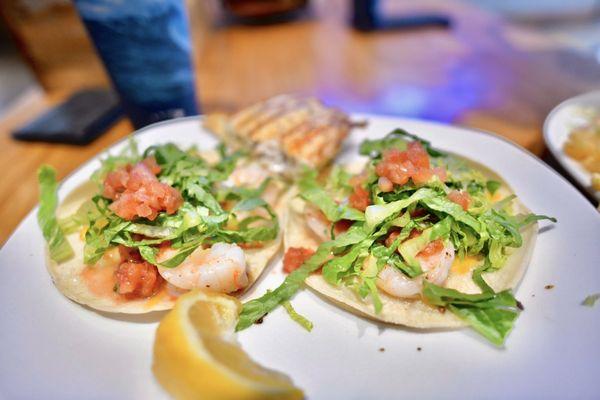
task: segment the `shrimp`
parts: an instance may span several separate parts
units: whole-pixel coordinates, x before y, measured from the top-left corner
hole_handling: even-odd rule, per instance
[[[401,272],[397,268],[387,265],[379,272],[376,283],[377,287],[393,297],[406,298],[415,298],[421,293],[423,278],[428,281],[437,285],[442,285],[446,280],[455,257],[455,250],[453,244],[448,242],[441,251],[431,255],[423,256],[416,255],[424,274],[412,279]]]
[[[221,293],[231,293],[247,286],[249,282],[245,257],[243,250],[235,244],[217,243],[208,249],[198,248],[192,253],[178,266],[174,268],[169,268],[158,266],[158,272],[166,281],[177,288],[186,289],[202,288]],[[172,257],[177,250],[166,248],[159,253],[157,259],[159,263]]]

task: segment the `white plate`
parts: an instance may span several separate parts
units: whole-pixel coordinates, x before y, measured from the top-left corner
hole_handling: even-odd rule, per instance
[[[597,373],[600,360],[600,308],[583,307],[579,304],[589,294],[600,291],[600,218],[592,206],[563,178],[527,152],[504,140],[489,134],[429,122],[368,116],[370,124],[367,130],[354,132],[341,158],[352,159],[358,143],[365,137],[378,137],[399,126],[432,140],[437,147],[465,155],[498,171],[518,193],[524,203],[537,213],[555,216],[560,221],[554,226],[544,222],[530,266],[516,294],[526,307],[506,343],[506,349],[497,349],[469,330],[423,332],[376,324],[336,308],[309,291],[300,292],[293,300],[296,309],[314,322],[315,328],[310,334],[300,328],[280,309],[268,315],[262,325],[254,326],[238,335],[244,347],[258,362],[289,374],[311,399],[422,398],[590,398],[600,395],[600,380]],[[2,309],[0,332],[0,397],[17,398],[105,399],[110,398],[145,399],[166,397],[151,375],[151,349],[158,315],[131,317],[98,313],[67,300],[53,286],[44,264],[42,235],[36,224],[34,209],[25,219],[0,252],[0,302]],[[170,141],[183,145],[212,146],[215,140],[200,131],[199,119],[191,118],[159,124],[142,130],[137,136],[141,146]],[[66,179],[60,190],[61,199],[98,166],[98,160],[92,160]],[[250,294],[256,296],[281,282],[281,264],[276,262]],[[543,289],[548,283],[556,286],[551,290]]]
[[[553,155],[575,180],[591,194],[600,201],[600,192],[594,191],[591,185],[591,173],[586,170],[580,163],[570,157],[564,152],[563,148],[573,128],[586,123],[586,119],[581,110],[588,109],[594,109],[600,111],[600,91],[595,91],[571,98],[561,103],[552,110],[546,119],[544,125],[544,138],[546,145]]]

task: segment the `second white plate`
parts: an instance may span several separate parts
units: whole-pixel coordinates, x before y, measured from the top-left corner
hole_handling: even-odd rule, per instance
[[[571,158],[564,152],[563,148],[573,128],[587,122],[582,111],[586,109],[596,109],[600,114],[600,91],[595,91],[571,98],[561,103],[552,110],[546,119],[544,126],[544,139],[548,148],[553,155],[575,180],[591,194],[600,201],[600,191],[594,191],[591,185],[591,173],[586,170],[582,165],[575,160]]]

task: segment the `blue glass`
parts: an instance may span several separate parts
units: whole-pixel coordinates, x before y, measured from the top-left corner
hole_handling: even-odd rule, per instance
[[[183,0],[75,0],[75,4],[117,91],[121,99],[123,107],[136,128],[161,120],[197,114],[199,109],[196,103],[194,77],[191,58],[191,46],[188,23]]]

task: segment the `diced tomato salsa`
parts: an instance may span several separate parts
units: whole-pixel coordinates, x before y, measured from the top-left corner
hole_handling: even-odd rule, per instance
[[[119,245],[118,248],[121,262],[142,262],[143,260],[139,252],[136,248],[132,248],[121,245]],[[138,239],[133,239],[136,240]]]
[[[400,231],[393,231],[391,232],[390,232],[385,240],[385,246],[389,248],[400,234]]]
[[[417,229],[412,229],[407,239],[408,240],[416,237],[421,235],[422,233],[423,232]]]
[[[421,250],[417,255],[417,256],[428,257],[438,253],[443,250],[444,246],[442,239],[436,239],[436,240],[429,242],[426,247]]]
[[[411,212],[410,213],[411,218],[419,218],[424,216],[427,215],[427,211],[425,208],[417,207]]]
[[[183,203],[181,195],[176,189],[158,180],[155,175],[160,172],[160,168],[152,156],[133,166],[129,165],[109,173],[105,179],[103,187],[103,196],[110,199],[114,200],[110,207],[117,215],[126,220],[132,220],[138,217],[144,217],[154,221],[160,211],[165,211],[169,214],[174,214]]]
[[[348,201],[349,201],[350,206],[358,210],[363,211],[371,204],[370,193],[361,185],[355,185],[353,192],[349,197]]]
[[[423,146],[418,142],[409,142],[407,150],[403,151],[396,149],[386,150],[383,154],[383,158],[376,166],[376,174],[380,177],[385,178],[394,184],[401,185],[406,184],[411,178],[415,185],[421,185],[427,183],[433,176],[437,176],[441,181],[445,181],[447,177],[445,169],[439,167],[431,168],[429,156]],[[385,189],[390,189],[386,186]]]
[[[310,249],[299,247],[290,247],[286,252],[283,259],[283,272],[290,273],[297,269],[308,259],[314,254],[314,251]]]
[[[130,297],[143,298],[150,297],[158,291],[164,279],[158,273],[157,267],[145,261],[137,262],[124,261],[117,269],[115,273],[117,281],[117,285],[116,289],[117,293]]]
[[[383,176],[380,176],[378,182],[378,186],[381,191],[385,193],[390,192],[393,190],[393,182],[390,181],[387,177]]]
[[[458,191],[454,190],[450,192],[449,192],[447,196],[449,200],[459,205],[466,211],[468,210],[470,203],[471,199],[469,194],[467,193],[469,192],[462,191]]]
[[[344,219],[337,221],[334,225],[334,232],[335,236],[337,236],[347,231],[353,225],[354,221]]]

